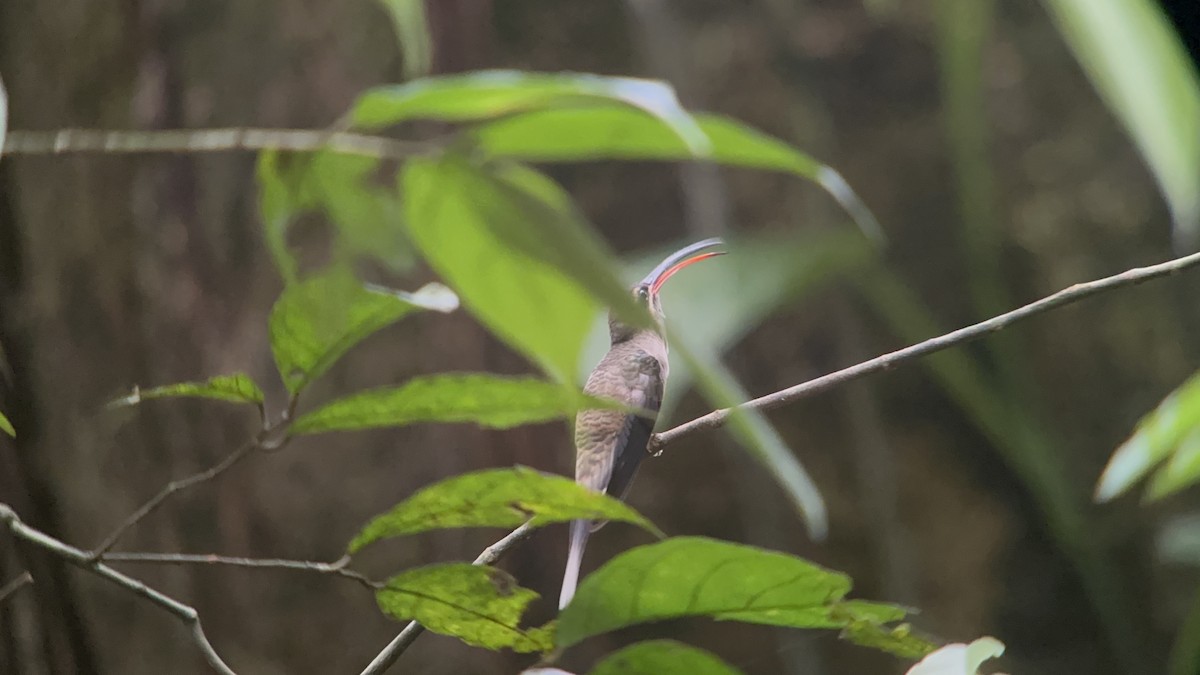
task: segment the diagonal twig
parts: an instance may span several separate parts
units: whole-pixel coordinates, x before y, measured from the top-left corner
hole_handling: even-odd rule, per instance
[[[371,590],[383,588],[384,584],[374,581],[362,574],[347,568],[349,556],[333,562],[325,562],[302,560],[235,557],[210,554],[147,553],[142,552],[112,552],[104,554],[103,560],[114,563],[130,563],[228,566],[261,569],[276,569],[307,572],[344,577],[360,584]]]
[[[425,630],[417,621],[411,621],[372,661],[362,672],[361,675],[379,675],[392,666],[399,657]],[[496,562],[514,547],[529,538],[536,528],[531,521],[527,522],[487,548],[473,561],[473,565],[489,565]]]
[[[0,605],[10,596],[21,588],[25,586],[33,583],[33,577],[29,571],[25,571],[0,588]]]
[[[184,622],[190,629],[193,640],[209,664],[223,675],[236,675],[232,669],[221,659],[205,635],[197,612],[194,608],[149,587],[140,581],[121,573],[102,563],[96,561],[87,553],[64,543],[23,523],[12,508],[0,502],[0,519],[14,536],[51,553],[77,567],[108,580],[168,611]]]
[[[171,481],[128,517],[89,554],[89,560],[96,561],[101,559],[127,531],[162,505],[173,494],[197,484],[211,480],[220,475],[246,457],[253,451],[261,446],[261,439],[257,438],[247,442],[210,468],[182,479]]]
[[[1154,265],[1131,269],[1115,275],[1075,285],[1009,312],[829,374],[749,401],[732,408],[719,409],[653,436],[647,449],[652,455],[669,444],[695,432],[723,427],[734,409],[769,410],[824,391],[870,374],[889,369],[905,362],[986,336],[1019,321],[1115,288],[1136,285],[1149,280],[1183,271],[1200,263],[1200,252]]]

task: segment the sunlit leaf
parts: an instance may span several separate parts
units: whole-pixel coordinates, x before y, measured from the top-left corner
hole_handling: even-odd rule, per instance
[[[187,382],[146,389],[136,389],[129,395],[110,402],[108,407],[118,407],[138,404],[145,400],[172,397],[190,397],[207,398],[239,403],[263,404],[263,394],[259,387],[249,376],[240,373],[234,375],[218,376],[202,382]]]
[[[481,148],[493,155],[540,162],[572,162],[610,159],[682,161],[696,157],[688,146],[661,124],[631,109],[615,107],[557,108],[516,114],[472,128],[471,134]],[[708,159],[723,164],[789,173],[817,182],[837,199],[864,232],[874,239],[882,240],[882,232],[874,216],[837,172],[787,144],[726,117],[697,113],[694,117],[710,148]]]
[[[536,526],[579,519],[592,520],[611,520],[631,523],[661,536],[652,524],[626,504],[605,494],[594,492],[564,477],[541,473],[522,467],[509,469],[484,470],[454,477],[424,488],[386,513],[374,518],[354,539],[347,549],[352,553],[380,539],[451,527],[514,527],[533,517]]]
[[[1178,490],[1196,481],[1200,474],[1200,463],[1196,456],[1200,446],[1200,373],[1196,373],[1139,422],[1132,436],[1115,451],[1097,485],[1095,496],[1098,501],[1106,501],[1123,493],[1163,461],[1172,457],[1151,495],[1157,497]]]
[[[736,675],[740,672],[709,652],[671,640],[652,640],[633,644],[606,657],[590,671],[588,675]]]
[[[532,110],[568,107],[586,108],[624,106],[674,135],[688,150],[691,156],[705,156],[709,150],[708,140],[695,121],[680,105],[673,89],[662,81],[572,73],[533,73],[517,71],[492,70],[418,80],[406,84],[380,87],[369,90],[354,105],[349,118],[354,126],[366,129],[377,129],[413,119],[433,119],[455,122],[484,120]]]
[[[457,297],[441,284],[429,284],[412,293],[363,286],[350,272],[336,268],[332,271],[286,288],[272,309],[269,326],[272,348],[278,369],[289,391],[295,394],[322,374],[351,347],[372,333],[417,310],[451,311],[457,307]]]
[[[259,153],[256,174],[259,196],[259,210],[263,223],[267,248],[278,270],[288,284],[295,282],[299,274],[298,264],[287,245],[287,229],[293,218],[308,205],[294,189],[281,164],[285,161],[279,151],[267,150]]]
[[[389,579],[385,587],[376,593],[377,602],[384,613],[397,620],[415,620],[432,632],[456,637],[470,645],[496,650],[508,648],[518,652],[546,652],[553,646],[553,625],[527,629],[520,626],[520,619],[527,605],[539,596],[533,591],[522,587],[507,573],[499,569],[462,563],[452,563],[427,566],[407,571]]]
[[[1006,647],[999,640],[986,636],[978,639],[969,644],[955,643],[945,646],[930,654],[907,671],[905,675],[977,675],[980,665],[985,661],[1002,655]]]
[[[430,70],[432,59],[432,42],[427,21],[424,0],[380,0],[392,21],[396,31],[403,57],[404,78],[409,79],[426,75]]]
[[[530,378],[517,378],[480,374],[443,374],[410,379],[400,386],[371,389],[337,400],[299,418],[291,428],[296,434],[402,426],[423,422],[469,422],[492,428],[505,428],[570,416],[582,409],[596,407],[620,407],[615,403],[586,397],[569,386]]]
[[[647,622],[690,616],[790,627],[840,629],[856,621],[871,621],[874,616],[900,617],[903,613],[894,609],[886,612],[883,605],[846,603],[842,599],[852,586],[847,576],[822,568],[797,557],[758,548],[703,538],[681,537],[635,548],[618,556],[584,579],[571,603],[560,614],[556,644],[563,649],[591,636]]]
[[[0,413],[0,429],[12,437],[16,438],[16,432],[10,421],[8,419],[3,413]]]
[[[413,240],[439,275],[459,292],[465,307],[497,336],[541,366],[548,373],[562,382],[572,381],[582,345],[598,307],[595,300],[578,282],[542,261],[530,257],[508,243],[512,235],[498,235],[493,226],[507,214],[521,214],[525,208],[506,191],[457,158],[450,157],[439,159],[411,159],[401,175],[407,210],[407,224]]]
[[[1177,241],[1187,246],[1195,245],[1200,224],[1200,117],[1200,80],[1186,51],[1158,4],[1149,0],[1046,0],[1045,5],[1050,9],[1074,53],[1107,104],[1130,133],[1150,167],[1168,201],[1175,220]]]

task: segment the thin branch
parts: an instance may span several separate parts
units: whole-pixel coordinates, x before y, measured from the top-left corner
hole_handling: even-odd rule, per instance
[[[1116,275],[1075,285],[1012,311],[952,332],[791,387],[751,400],[736,407],[740,409],[767,410],[782,406],[871,374],[889,369],[908,361],[980,338],[1004,328],[1016,322],[1115,288],[1136,285],[1149,280],[1183,271],[1200,263],[1200,252],[1154,265],[1131,269]],[[714,429],[723,426],[729,418],[732,408],[717,410],[653,436],[648,446],[648,452],[654,454],[667,445],[695,432]]]
[[[0,605],[11,595],[26,585],[33,584],[33,577],[29,571],[25,571],[11,581],[0,588]]]
[[[0,502],[0,519],[14,536],[49,552],[79,568],[108,580],[129,591],[157,605],[179,618],[189,627],[194,641],[209,664],[223,675],[236,675],[232,669],[222,660],[204,634],[198,613],[195,609],[147,586],[143,583],[94,560],[89,554],[77,549],[23,523],[12,508]]]
[[[222,556],[214,554],[183,554],[167,553],[115,552],[104,554],[104,560],[110,562],[187,565],[204,565],[227,566],[262,569],[279,569],[340,576],[354,581],[371,590],[383,588],[384,584],[372,580],[364,575],[346,567],[349,561],[348,556],[332,563],[302,560],[253,558]]]
[[[158,508],[173,494],[197,484],[211,480],[224,472],[246,457],[259,446],[261,437],[247,442],[210,468],[182,479],[171,481],[156,494],[128,517],[91,552],[90,559],[96,561],[103,557],[127,531]]]
[[[3,155],[38,155],[93,152],[108,153],[187,153],[260,150],[311,151],[326,149],[341,153],[383,158],[399,159],[427,153],[441,146],[439,142],[406,141],[376,136],[324,130],[244,128],[217,128],[213,129],[136,131],[128,130],[64,129],[53,131],[9,131],[3,146]]]
[[[373,660],[362,672],[361,675],[379,675],[391,667],[403,652],[424,632],[424,628],[416,621],[411,621]],[[514,547],[529,538],[535,529],[531,520],[527,522],[484,550],[473,562],[474,565],[489,565],[495,563]]]

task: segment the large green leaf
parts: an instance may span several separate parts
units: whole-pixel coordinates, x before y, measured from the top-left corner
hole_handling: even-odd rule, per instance
[[[298,434],[401,426],[423,422],[472,422],[489,428],[507,428],[569,416],[585,408],[620,408],[618,404],[584,396],[570,386],[531,378],[518,378],[481,374],[443,374],[414,378],[397,387],[384,387],[356,393],[328,404],[297,419],[291,430]]]
[[[0,429],[12,437],[16,438],[16,432],[10,421],[8,419],[3,413],[0,413]]]
[[[429,284],[413,293],[364,286],[349,272],[340,268],[286,288],[271,311],[269,326],[272,348],[278,369],[289,391],[294,395],[324,372],[349,349],[370,334],[417,310],[451,311],[457,307],[457,297],[441,284]]]
[[[736,675],[740,672],[709,652],[671,640],[652,640],[633,644],[610,655],[594,666],[588,675]]]
[[[451,527],[514,527],[533,517],[536,526],[579,519],[592,520],[613,520],[631,523],[661,536],[660,532],[646,519],[621,501],[590,490],[564,477],[540,473],[524,467],[484,470],[454,477],[424,488],[388,512],[373,519],[350,543],[348,550],[351,554],[380,539]]]
[[[1045,0],[1067,41],[1104,100],[1127,129],[1150,166],[1173,212],[1179,242],[1194,245],[1200,224],[1200,112],[1200,80],[1184,48],[1157,3],[1147,0]]]
[[[384,613],[398,620],[416,620],[430,631],[459,638],[468,644],[495,650],[508,648],[518,652],[545,652],[553,646],[553,627],[526,628],[520,627],[520,619],[527,605],[539,596],[533,591],[522,587],[507,573],[499,569],[462,563],[452,563],[427,566],[407,571],[392,578],[376,594],[377,602]]]
[[[582,345],[598,307],[594,298],[576,281],[543,260],[534,258],[511,243],[513,235],[495,231],[523,213],[533,218],[549,217],[551,213],[529,212],[521,201],[460,159],[449,157],[438,159],[411,159],[401,175],[408,225],[412,238],[432,267],[461,295],[464,305],[497,336],[532,360],[559,381],[572,381]]]
[[[680,105],[673,89],[661,81],[571,73],[533,73],[517,71],[492,70],[418,80],[406,84],[378,87],[366,92],[351,109],[350,120],[354,126],[366,129],[377,129],[413,119],[433,119],[455,122],[479,121],[534,110],[557,108],[626,107],[672,134],[688,149],[691,156],[705,156],[709,150],[708,140],[695,121]]]
[[[686,160],[696,158],[689,146],[655,120],[628,108],[610,107],[554,108],[513,115],[475,127],[470,133],[480,147],[493,155],[542,162],[573,162],[606,159],[646,160]],[[695,119],[710,148],[707,158],[723,164],[790,173],[817,182],[838,200],[864,232],[877,240],[883,236],[875,217],[837,172],[787,144],[723,116],[696,113]]]
[[[259,405],[263,404],[263,393],[256,383],[247,375],[239,373],[234,375],[218,376],[202,382],[188,382],[162,386],[148,389],[136,389],[129,395],[112,401],[108,407],[116,407],[134,405],[149,399],[173,397],[192,397],[207,398],[238,403],[250,403]]]
[[[1097,485],[1095,496],[1098,501],[1107,501],[1125,492],[1165,460],[1171,459],[1157,474],[1150,488],[1149,495],[1156,498],[1176,491],[1200,479],[1200,372],[1197,372],[1140,421],[1132,436],[1115,451]]]
[[[376,158],[326,151],[290,155],[268,150],[260,154],[258,165],[261,216],[264,223],[268,248],[285,281],[293,284],[300,276],[298,265],[287,243],[289,226],[302,214],[310,212],[323,214],[336,229],[336,253],[341,257],[368,257],[383,263],[392,269],[405,269],[412,261],[411,247],[400,224],[402,210],[391,180],[382,186],[377,179],[380,163]]]
[[[703,617],[789,627],[838,629],[857,622],[888,621],[903,617],[904,611],[885,605],[842,601],[851,586],[848,576],[822,568],[797,557],[748,546],[704,538],[682,537],[635,548],[620,555],[584,579],[571,603],[560,615],[555,646],[565,649],[591,636],[633,625],[682,617]]]

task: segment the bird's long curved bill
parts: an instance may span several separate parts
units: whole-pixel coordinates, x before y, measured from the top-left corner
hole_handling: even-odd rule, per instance
[[[641,284],[649,287],[652,293],[657,293],[661,287],[669,278],[682,269],[698,261],[724,254],[725,250],[711,250],[716,247],[725,245],[721,238],[710,238],[695,243],[678,250],[670,255],[661,262],[642,280]]]

